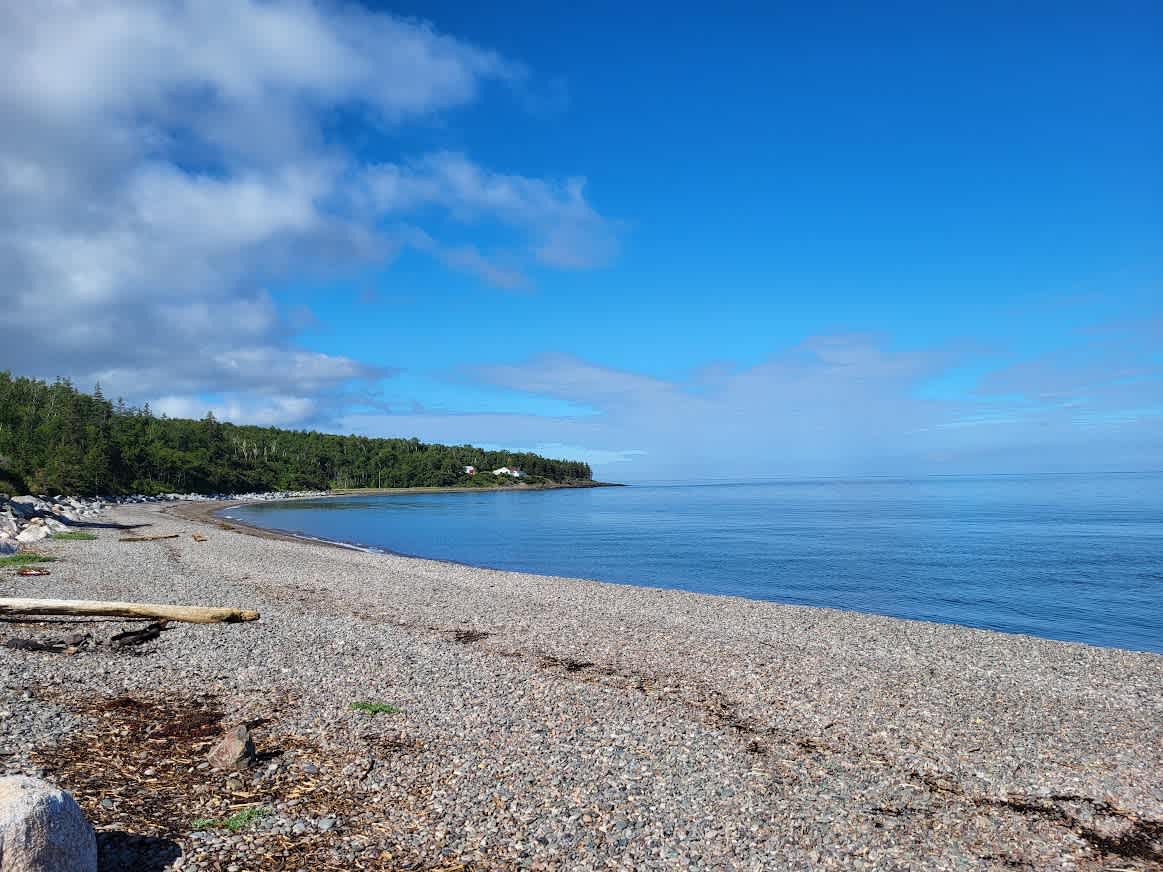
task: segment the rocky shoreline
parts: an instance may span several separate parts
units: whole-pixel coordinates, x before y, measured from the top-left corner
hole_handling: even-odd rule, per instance
[[[106,506],[105,500],[67,497],[47,498],[24,496],[10,497],[6,494],[0,494],[0,557],[17,553],[24,547],[33,545],[56,533],[67,532],[70,528],[99,516]]]
[[[217,502],[108,505],[22,500],[0,511],[20,528],[85,525],[95,540],[21,543],[52,559],[47,577],[25,578],[0,567],[2,595],[129,600],[257,608],[262,620],[240,625],[172,625],[138,645],[113,644],[113,637],[142,624],[102,620],[5,620],[0,626],[0,760],[6,773],[41,775],[73,793],[98,832],[103,869],[792,869],[1155,869],[1163,860],[1163,657],[830,610],[518,574],[342,549],[262,534],[212,517]],[[222,735],[239,724],[249,724],[256,746],[256,764],[235,773],[212,769],[206,755]],[[159,539],[124,542],[123,527],[143,524]]]
[[[16,496],[0,493],[0,557],[14,554],[53,535],[87,527],[111,505],[131,505],[184,502],[218,504],[224,501],[237,503],[309,498],[328,496],[329,492],[315,491],[288,491],[221,495],[182,494],[136,495],[116,497]]]

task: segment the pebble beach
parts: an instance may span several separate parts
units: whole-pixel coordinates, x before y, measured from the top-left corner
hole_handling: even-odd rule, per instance
[[[30,579],[0,568],[1,595],[243,607],[262,613],[254,624],[172,625],[139,646],[113,646],[111,636],[142,624],[108,619],[0,619],[4,641],[65,639],[64,650],[0,649],[0,762],[6,772],[40,775],[71,792],[97,830],[103,869],[317,870],[322,869],[714,869],[1143,870],[1163,868],[1163,656],[832,610],[507,572],[360,551],[257,531],[213,516],[220,503],[119,505],[90,520],[96,540],[36,542],[51,574]],[[250,725],[260,759],[244,772],[209,769],[205,756],[216,739],[237,723]],[[110,524],[151,526],[137,532],[176,538],[131,542]]]

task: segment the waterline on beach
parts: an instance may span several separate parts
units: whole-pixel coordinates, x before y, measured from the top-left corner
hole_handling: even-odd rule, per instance
[[[378,551],[492,568],[853,610],[1138,650],[1163,651],[1163,599],[1163,524],[1163,475],[1045,476],[906,481],[798,482],[531,493],[414,494],[391,497],[346,497],[230,508],[228,514],[238,521]]]

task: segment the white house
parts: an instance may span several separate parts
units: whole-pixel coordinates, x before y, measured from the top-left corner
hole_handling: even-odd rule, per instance
[[[504,466],[493,471],[493,474],[497,476],[506,475],[516,478],[522,478],[526,476],[526,474],[518,469]]]
[[[464,467],[464,473],[470,476],[475,476],[477,473],[477,467],[470,465]]]

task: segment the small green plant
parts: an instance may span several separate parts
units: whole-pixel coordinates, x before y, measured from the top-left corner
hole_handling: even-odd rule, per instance
[[[67,531],[54,534],[51,538],[56,541],[91,541],[99,538],[95,534],[85,531]]]
[[[402,710],[396,706],[390,704],[379,702],[370,702],[358,701],[351,704],[352,710],[373,714],[393,714],[398,713]]]
[[[271,809],[261,806],[257,806],[240,811],[226,818],[202,818],[192,821],[193,830],[220,829],[227,829],[233,832],[239,832],[258,819],[270,814]]]
[[[21,552],[11,555],[0,557],[0,566],[22,566],[36,563],[51,562],[55,560],[55,557],[28,552]]]

